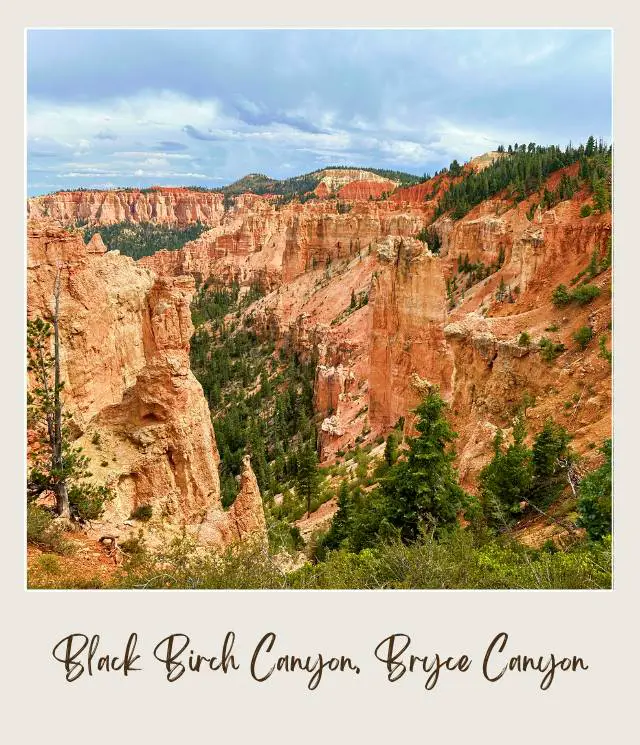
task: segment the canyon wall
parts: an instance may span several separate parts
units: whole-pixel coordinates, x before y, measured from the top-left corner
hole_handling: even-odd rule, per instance
[[[74,191],[54,193],[28,199],[28,216],[34,220],[53,220],[65,225],[72,225],[79,221],[92,225],[106,225],[122,222],[154,222],[162,224],[183,226],[198,221],[206,225],[217,225],[224,213],[223,195],[219,193],[203,192],[179,188],[160,187],[152,190]]]
[[[256,332],[295,349],[303,358],[318,357],[314,403],[320,416],[319,440],[322,459],[331,460],[344,450],[380,437],[403,416],[407,433],[412,430],[411,412],[428,386],[436,383],[451,406],[451,414],[458,433],[458,459],[465,485],[470,487],[490,453],[495,428],[509,430],[512,414],[526,395],[536,399],[527,412],[533,434],[552,415],[574,435],[574,446],[588,457],[611,430],[611,366],[599,352],[597,340],[603,336],[610,346],[611,270],[602,271],[593,280],[602,293],[592,304],[555,308],[551,299],[554,288],[584,272],[595,251],[603,260],[611,234],[611,212],[580,217],[580,207],[591,197],[584,191],[546,211],[536,206],[536,196],[515,205],[502,194],[482,203],[457,222],[444,215],[432,224],[442,243],[437,257],[414,237],[434,215],[436,198],[455,180],[444,174],[417,186],[398,188],[388,199],[369,199],[368,186],[385,187],[384,179],[321,180],[323,198],[277,206],[271,198],[245,194],[237,198],[232,210],[218,211],[203,236],[177,251],[161,251],[137,264],[180,285],[180,276],[260,284],[267,294],[243,312]],[[106,371],[85,382],[85,407],[101,407],[103,381]],[[543,336],[566,347],[553,364],[543,361],[537,344]],[[572,335],[583,325],[591,326],[595,338],[585,351],[578,349]],[[488,274],[479,280],[460,268],[466,262],[483,266]],[[464,167],[482,170],[499,154],[491,154]],[[133,374],[123,365],[123,383],[108,383],[118,390],[129,383]],[[135,369],[140,352],[132,348],[124,354]],[[550,176],[546,187],[554,189],[562,173]],[[517,343],[523,331],[532,339],[526,347]],[[338,191],[341,201],[330,198]]]
[[[31,223],[28,233],[28,263],[27,268],[28,318],[52,319],[55,278],[60,277],[61,368],[65,409],[70,415],[70,433],[88,456],[95,481],[112,487],[114,498],[107,503],[104,517],[90,528],[92,532],[115,532],[122,539],[136,529],[129,516],[138,506],[151,505],[154,515],[148,527],[151,536],[184,529],[195,538],[221,548],[247,536],[246,527],[264,539],[264,518],[258,492],[245,489],[240,505],[226,513],[221,507],[217,449],[210,415],[201,387],[189,368],[189,341],[193,331],[189,304],[195,288],[192,277],[161,277],[116,252],[107,252],[98,235],[85,246],[80,233]],[[250,480],[248,463],[245,481]]]
[[[369,399],[369,416],[371,424],[377,431],[393,427],[400,417],[406,416],[419,402],[430,385],[438,385],[444,398],[448,396],[451,388],[453,363],[443,332],[447,314],[445,284],[441,261],[429,252],[422,243],[413,239],[396,239],[378,247],[377,252],[383,266],[373,279],[369,301],[372,306],[370,356]]]

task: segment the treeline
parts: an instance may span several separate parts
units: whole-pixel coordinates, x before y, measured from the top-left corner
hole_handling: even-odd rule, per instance
[[[152,255],[160,250],[176,250],[181,248],[187,243],[198,238],[207,228],[201,222],[196,222],[183,227],[169,226],[152,222],[135,223],[131,222],[123,222],[102,226],[84,226],[82,222],[78,221],[75,227],[84,227],[83,235],[85,243],[89,241],[95,233],[99,233],[102,239],[109,250],[118,250],[122,254],[137,260],[143,257]]]
[[[580,163],[580,181],[565,179],[561,184],[559,193],[553,196],[547,192],[543,198],[548,207],[562,199],[571,197],[580,184],[588,185],[593,191],[606,192],[600,201],[607,202],[606,191],[610,196],[611,150],[601,140],[597,144],[591,136],[586,144],[575,147],[569,145],[564,150],[557,146],[541,146],[534,143],[522,144],[499,149],[504,155],[482,171],[464,173],[455,160],[449,171],[451,175],[462,176],[461,180],[451,185],[441,198],[436,211],[436,217],[447,212],[455,219],[461,218],[476,205],[506,189],[510,198],[520,201],[543,188],[546,178],[555,171],[578,162]]]

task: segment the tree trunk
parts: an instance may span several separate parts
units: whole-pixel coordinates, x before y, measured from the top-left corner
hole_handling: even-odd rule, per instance
[[[63,443],[62,426],[62,405],[60,397],[61,382],[60,377],[60,351],[59,328],[60,280],[60,270],[59,267],[56,276],[54,291],[54,313],[53,317],[54,339],[54,384],[53,388],[54,398],[54,412],[52,454],[54,470],[58,475],[55,492],[56,496],[56,510],[61,517],[70,519],[70,509],[66,479],[64,475]]]
[[[66,482],[67,481],[63,479],[56,484],[56,510],[59,516],[71,520],[70,506]]]

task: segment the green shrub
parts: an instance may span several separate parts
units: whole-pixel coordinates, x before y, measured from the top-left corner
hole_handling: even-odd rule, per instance
[[[585,284],[578,287],[571,292],[571,299],[581,305],[587,304],[600,295],[600,288],[594,285]]]
[[[555,343],[546,337],[542,337],[539,343],[540,352],[543,359],[549,363],[553,362],[561,353],[565,351],[565,346],[561,343]]]
[[[522,347],[527,347],[530,345],[531,339],[530,335],[526,331],[522,331],[518,338],[518,345]]]
[[[61,570],[59,558],[53,554],[42,554],[38,559],[38,567],[49,574],[59,574]]]
[[[581,208],[580,212],[580,216],[583,218],[590,216],[592,214],[593,210],[592,206],[588,204],[584,204]]]
[[[135,509],[131,512],[130,519],[135,520],[141,521],[145,522],[150,520],[152,516],[153,512],[152,506],[148,504],[142,504]]]
[[[587,346],[593,337],[593,329],[589,326],[582,326],[571,336],[574,340],[583,351]]]
[[[612,362],[612,352],[606,349],[606,336],[602,335],[599,340],[599,350],[600,348],[599,356],[606,360],[610,363]]]
[[[561,284],[553,290],[552,299],[553,303],[558,307],[562,307],[575,302],[581,305],[587,304],[600,295],[600,289],[594,285],[584,284],[569,292],[565,285]]]
[[[27,542],[43,549],[47,549],[56,553],[65,554],[70,552],[71,548],[71,544],[64,539],[64,530],[61,525],[54,523],[54,515],[50,510],[30,502],[27,506]]]
[[[567,305],[571,302],[571,295],[564,284],[560,284],[553,292],[552,297],[553,304],[560,307]]]
[[[112,498],[112,492],[105,486],[99,486],[85,482],[73,485],[69,489],[69,501],[72,514],[80,520],[96,520],[100,518],[103,512],[106,501]]]
[[[577,525],[585,529],[589,538],[594,541],[600,540],[611,533],[612,511],[612,441],[609,439],[604,441],[601,451],[605,458],[603,465],[583,478],[579,486],[578,518]]]

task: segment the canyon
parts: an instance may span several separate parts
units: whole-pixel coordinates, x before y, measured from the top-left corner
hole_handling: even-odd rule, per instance
[[[138,505],[153,504],[157,536],[185,530],[196,540],[223,548],[253,535],[265,543],[266,528],[260,493],[248,458],[244,461],[238,496],[229,510],[221,508],[218,452],[206,400],[189,367],[189,341],[193,332],[189,306],[197,285],[213,282],[261,287],[263,295],[242,310],[240,322],[281,348],[292,349],[302,360],[317,360],[313,394],[320,461],[329,465],[354,448],[377,442],[399,423],[404,437],[413,432],[412,411],[430,386],[439,386],[458,436],[456,462],[464,488],[476,491],[478,473],[491,457],[493,436],[499,429],[509,435],[513,415],[525,400],[530,438],[552,416],[572,434],[572,447],[588,464],[598,462],[596,446],[611,434],[611,366],[595,341],[582,350],[571,340],[579,327],[590,326],[595,339],[611,346],[611,266],[592,279],[601,292],[590,304],[559,307],[552,300],[553,289],[583,273],[594,256],[604,264],[611,239],[611,211],[581,215],[581,206],[591,198],[584,188],[549,209],[541,207],[538,193],[516,202],[503,192],[478,204],[456,221],[448,214],[436,216],[437,201],[455,180],[445,174],[409,187],[356,168],[325,175],[307,199],[280,203],[271,194],[240,194],[226,207],[223,193],[163,188],[148,191],[66,192],[29,200],[28,316],[49,316],[56,270],[62,277],[62,343],[66,401],[75,437],[89,457],[95,477],[116,491],[98,531],[133,533],[128,516]],[[107,250],[97,234],[85,245],[77,221],[90,225],[151,221],[176,227],[199,221],[207,227],[200,237],[176,250],[162,250],[136,261]],[[552,363],[544,359],[539,344],[544,337],[565,348]],[[499,157],[491,152],[464,167],[479,172]],[[576,175],[575,166],[550,175],[544,187],[554,190],[563,174]],[[480,279],[465,269],[471,265],[486,268]],[[428,224],[432,235],[424,241],[417,238]],[[330,519],[336,503],[322,513]]]

